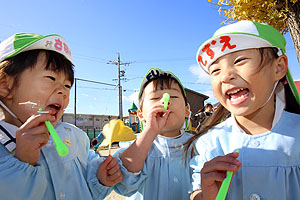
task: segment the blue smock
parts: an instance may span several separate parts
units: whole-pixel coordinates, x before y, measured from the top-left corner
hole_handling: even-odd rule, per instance
[[[238,158],[241,162],[242,166],[234,176],[226,199],[235,200],[247,199],[254,200],[288,200],[300,199],[300,115],[283,111],[279,121],[271,130],[265,133],[257,135],[248,135],[240,128],[232,116],[224,122],[211,129],[205,134],[196,140],[194,144],[196,156],[190,161],[190,165],[193,170],[193,177],[192,190],[201,189],[200,178],[200,172],[204,163],[218,156],[222,156],[232,152],[238,148],[240,155]]]
[[[191,182],[190,178],[191,174],[189,168],[189,160],[185,160],[183,156],[183,145],[188,139],[192,137],[192,134],[184,132],[181,135],[175,138],[169,138],[158,135],[154,141],[149,151],[143,168],[140,173],[130,173],[123,167],[121,167],[124,177],[122,182],[117,184],[114,189],[120,194],[129,197],[126,199],[143,200],[189,200],[189,186]],[[116,153],[118,158],[124,150]]]
[[[65,199],[69,200],[82,199],[86,200],[93,199],[104,199],[111,191],[113,187],[107,187],[100,184],[96,175],[99,164],[103,162],[104,158],[99,157],[94,151],[89,150],[90,145],[89,140],[85,132],[70,124],[66,123],[58,122],[55,128],[62,141],[68,144],[69,154],[64,157],[60,157],[57,153],[51,136],[48,143],[42,147],[40,159],[35,166],[20,161],[14,157],[13,152],[15,148],[15,143],[10,141],[11,139],[0,129],[0,189],[1,199],[19,199],[42,200],[52,200],[56,199],[61,200]],[[1,121],[0,124],[15,139],[15,133],[18,127]]]

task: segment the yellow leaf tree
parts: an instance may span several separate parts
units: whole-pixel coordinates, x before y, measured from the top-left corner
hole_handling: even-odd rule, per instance
[[[207,0],[218,8],[219,15],[226,17],[222,23],[227,23],[232,20],[250,20],[269,24],[275,27],[276,29],[284,34],[290,32],[294,45],[297,55],[298,61],[300,64],[300,0]]]

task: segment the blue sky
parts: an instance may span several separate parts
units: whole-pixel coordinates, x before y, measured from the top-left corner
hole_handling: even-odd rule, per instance
[[[130,66],[121,66],[121,70],[125,70],[125,80],[121,82],[123,89],[123,111],[124,115],[128,114],[127,110],[135,100],[143,77],[150,67],[155,67],[171,71],[180,78],[185,87],[207,95],[211,97],[205,102],[216,102],[211,89],[209,77],[201,71],[196,62],[195,56],[199,46],[215,32],[223,20],[213,6],[205,0],[153,0],[149,1],[141,0],[53,0],[49,1],[43,0],[12,0],[1,2],[0,41],[17,32],[31,32],[41,34],[57,33],[65,38],[71,48],[75,65],[75,77],[95,81],[113,84],[117,84],[117,66],[106,64],[111,60],[116,60],[119,51],[122,62],[131,62]],[[77,113],[118,115],[118,89],[114,87],[81,81],[77,81]],[[285,36],[287,40],[287,54],[289,58],[289,65],[294,79],[300,80],[300,69],[289,33]],[[74,86],[71,91],[70,103],[65,112],[72,113],[74,109]]]

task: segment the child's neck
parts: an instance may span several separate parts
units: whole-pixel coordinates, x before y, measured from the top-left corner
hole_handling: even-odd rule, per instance
[[[181,134],[180,130],[175,131],[163,132],[159,133],[159,135],[166,137],[170,137],[170,138],[179,136]]]
[[[10,124],[14,125],[18,127],[20,127],[22,124],[19,120],[15,118],[5,110],[3,108],[3,112],[4,118],[2,120]]]
[[[274,101],[270,100],[265,106],[259,109],[255,112],[249,115],[245,116],[235,116],[235,118],[240,127],[248,134],[252,135],[256,135],[264,133],[271,130],[274,116],[275,112],[275,108]]]

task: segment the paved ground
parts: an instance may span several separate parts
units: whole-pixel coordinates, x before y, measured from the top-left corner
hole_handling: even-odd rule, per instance
[[[110,195],[105,198],[104,200],[125,200],[125,197],[122,196],[117,194],[113,191]]]

